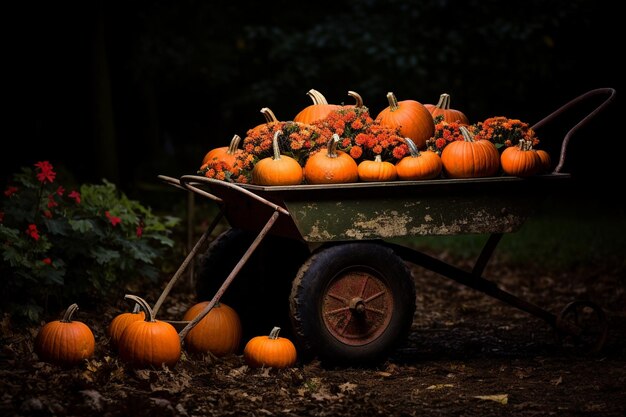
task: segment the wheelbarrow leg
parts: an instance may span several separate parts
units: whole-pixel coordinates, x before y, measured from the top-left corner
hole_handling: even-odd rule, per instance
[[[193,258],[195,257],[202,246],[209,237],[223,216],[224,214],[222,209],[220,209],[219,213],[191,250],[183,262],[174,275],[170,280],[158,299],[153,308],[153,313],[155,317],[162,304],[174,285],[187,268]]]
[[[179,332],[180,341],[182,342],[189,331],[191,331],[194,326],[206,316],[220,299],[223,294],[239,272],[244,266],[255,250],[269,231],[280,215],[280,211],[275,211],[263,228],[231,272],[206,307],[192,320]]]
[[[502,233],[492,233],[489,238],[482,250],[476,262],[472,271],[472,275],[480,277],[484,271],[485,268],[494,251],[497,246],[503,235]]]

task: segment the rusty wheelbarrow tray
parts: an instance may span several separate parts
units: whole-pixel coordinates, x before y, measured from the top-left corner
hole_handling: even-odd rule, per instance
[[[602,348],[607,335],[607,324],[602,308],[590,301],[573,301],[556,315],[504,290],[481,275],[503,234],[517,231],[548,194],[567,183],[572,176],[562,172],[569,140],[575,130],[585,124],[614,99],[614,89],[596,89],[576,98],[532,127],[537,130],[567,110],[595,96],[606,96],[605,100],[567,133],[562,142],[559,162],[552,173],[525,178],[506,176],[464,179],[447,179],[318,185],[264,186],[231,183],[187,174],[177,179],[159,175],[161,180],[215,201],[219,207],[219,213],[188,255],[155,304],[156,312],[180,275],[209,239],[220,220],[225,217],[232,228],[244,231],[254,236],[244,243],[245,251],[225,276],[220,278],[211,300],[203,312],[192,321],[179,323],[181,340],[215,306],[257,248],[269,236],[277,236],[284,240],[280,249],[302,244],[308,248],[306,256],[296,259],[297,271],[290,277],[289,314],[294,336],[303,356],[316,357],[328,362],[344,364],[371,363],[384,358],[409,332],[415,308],[415,290],[413,280],[406,263],[413,263],[475,289],[544,320],[564,339],[571,340],[587,351],[596,352]],[[467,271],[411,248],[388,241],[398,237],[460,234],[489,234],[488,238],[471,271]]]

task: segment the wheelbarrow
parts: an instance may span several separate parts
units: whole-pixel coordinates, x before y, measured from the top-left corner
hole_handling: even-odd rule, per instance
[[[241,322],[262,324],[268,330],[279,321],[292,332],[301,358],[319,358],[322,362],[346,365],[372,364],[384,359],[408,336],[416,306],[415,286],[409,265],[415,264],[497,299],[547,322],[562,340],[588,352],[599,352],[607,338],[607,321],[601,306],[589,301],[573,301],[555,314],[504,290],[482,275],[503,234],[517,231],[545,198],[571,180],[571,174],[562,172],[571,135],[614,101],[615,89],[603,88],[590,91],[570,101],[531,127],[537,131],[568,110],[592,99],[603,98],[602,102],[563,136],[558,163],[551,173],[524,178],[509,176],[461,179],[445,179],[316,185],[264,186],[226,182],[195,175],[186,175],[176,178],[160,175],[162,181],[214,201],[220,210],[161,294],[154,308],[156,313],[177,280],[196,256],[201,258],[197,279],[197,297],[211,300],[204,310],[190,322],[177,322],[181,340],[224,297],[238,312],[246,312]],[[488,237],[471,270],[466,270],[404,245],[392,242],[397,237],[457,235],[462,234],[484,234]],[[230,227],[211,241],[211,235],[224,218]],[[201,251],[209,241],[208,250]]]

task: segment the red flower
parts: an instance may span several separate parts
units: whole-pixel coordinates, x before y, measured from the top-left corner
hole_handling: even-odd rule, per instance
[[[10,196],[19,190],[18,189],[18,188],[14,186],[8,186],[6,190],[4,192],[5,196],[9,197]]]
[[[42,262],[47,265],[51,265],[52,264],[52,260],[49,258],[46,258],[42,259]]]
[[[57,189],[56,193],[60,196],[64,196],[63,195],[65,191],[64,187],[60,186]]]
[[[74,190],[69,194],[68,193],[68,197],[71,198],[75,199],[76,203],[79,204],[81,203],[81,197],[80,193]]]
[[[48,198],[48,202],[47,206],[48,208],[52,208],[58,206],[58,204],[54,199],[54,194],[50,194]]]
[[[56,174],[53,170],[53,166],[47,161],[41,161],[43,162],[38,162],[34,165],[40,170],[37,174],[37,178],[40,182],[44,183],[47,181],[51,183],[55,180]]]
[[[113,227],[114,225],[114,228],[117,224],[121,223],[121,218],[116,216],[111,215],[109,211],[106,211],[104,216],[108,218]]]
[[[44,209],[43,214],[46,218],[52,218],[52,212],[49,210],[45,210]]]
[[[35,224],[30,224],[27,229],[26,233],[30,236],[36,241],[40,239],[39,233]]]
[[[141,238],[143,233],[143,229],[142,226],[137,226],[136,231],[136,236],[139,238]]]

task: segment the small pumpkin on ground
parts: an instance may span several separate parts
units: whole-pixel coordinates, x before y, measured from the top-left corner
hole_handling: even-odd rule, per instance
[[[273,156],[262,159],[256,163],[252,170],[252,180],[253,184],[264,185],[294,185],[301,184],[303,180],[303,169],[296,159],[286,155],[281,155],[278,143],[278,137],[284,133],[280,130],[274,133],[272,142]]]
[[[359,180],[366,182],[392,181],[397,178],[397,172],[396,167],[393,163],[386,161],[382,161],[381,155],[376,155],[374,160],[364,160],[358,164],[358,174]]]
[[[460,130],[464,138],[464,141],[453,141],[446,145],[441,154],[441,158],[443,166],[443,170],[447,177],[452,178],[463,178],[486,177],[495,175],[500,170],[500,154],[493,143],[489,140],[484,139],[478,140],[474,140],[473,136],[465,126],[461,126]]]
[[[419,151],[414,142],[410,138],[405,138],[410,154],[399,161],[396,165],[398,179],[403,180],[423,180],[436,178],[441,174],[443,165],[440,156],[435,152],[429,149],[424,151]]]
[[[415,142],[416,146],[420,149],[426,148],[426,141],[433,136],[435,127],[433,118],[431,114],[425,106],[416,100],[408,100],[398,101],[393,92],[388,92],[386,96],[390,105],[377,114],[376,120],[381,126],[396,129],[398,127],[401,137],[408,137]]]
[[[434,119],[438,117],[438,116],[442,116],[443,120],[448,123],[457,123],[463,125],[469,125],[469,121],[466,115],[461,111],[450,108],[450,103],[451,99],[448,93],[441,94],[438,102],[436,105],[430,104],[426,104],[424,105],[429,111]]]
[[[222,357],[236,352],[240,345],[242,334],[242,328],[239,316],[235,310],[226,304],[221,303],[217,303],[186,335],[184,339],[186,349],[190,352],[201,353],[205,353],[209,352],[218,357]],[[183,320],[186,321],[191,321],[202,312],[209,303],[209,301],[203,301],[192,306],[185,314]]]
[[[531,141],[520,139],[517,146],[508,146],[501,154],[501,166],[504,173],[512,176],[527,177],[536,174],[542,167],[542,161],[537,152],[533,150]]]
[[[128,312],[122,313],[118,315],[112,320],[107,329],[107,335],[109,336],[111,345],[114,347],[116,347],[123,332],[127,326],[131,323],[135,321],[140,321],[145,319],[145,313],[141,310],[141,306],[136,302],[132,312]]]
[[[47,362],[65,366],[70,366],[75,365],[92,356],[95,350],[95,338],[90,328],[84,322],[72,320],[72,316],[78,309],[78,305],[74,303],[67,308],[61,320],[57,320],[46,323],[40,330],[35,338],[34,347],[35,352],[41,360]]]
[[[248,366],[255,368],[263,367],[286,368],[293,366],[296,362],[297,358],[297,352],[294,344],[288,338],[279,337],[280,327],[274,327],[268,336],[256,336],[249,340],[244,349],[244,359]]]
[[[338,134],[333,134],[327,145],[326,149],[322,149],[309,157],[304,167],[304,174],[305,182],[309,184],[320,184],[343,183],[358,182],[358,166],[356,162],[350,155],[343,151],[337,150],[337,145],[340,140]]]
[[[135,295],[125,295],[125,299],[131,299],[140,305],[146,315],[144,320],[131,322],[123,332],[118,343],[118,351],[121,359],[134,368],[144,368],[155,367],[159,368],[164,365],[171,367],[179,361],[182,351],[179,335],[172,324],[162,321],[156,320],[152,310],[146,301]]]

